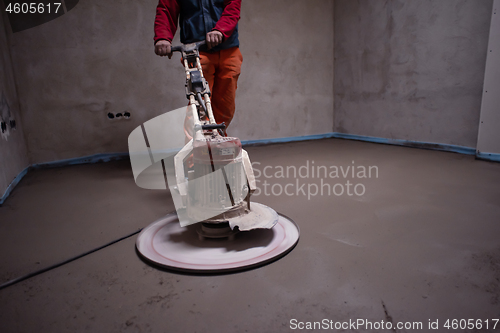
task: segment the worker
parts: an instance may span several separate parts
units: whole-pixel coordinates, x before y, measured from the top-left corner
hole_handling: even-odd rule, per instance
[[[208,82],[212,94],[211,99],[214,116],[217,123],[225,123],[227,127],[233,118],[235,111],[235,95],[242,62],[242,56],[239,49],[238,30],[238,23],[240,16],[241,0],[160,0],[156,11],[155,28],[155,53],[160,56],[172,57],[171,46],[172,40],[176,32],[179,20],[180,30],[180,39],[183,44],[187,44],[206,40],[206,47],[200,48],[200,60],[204,76]]]

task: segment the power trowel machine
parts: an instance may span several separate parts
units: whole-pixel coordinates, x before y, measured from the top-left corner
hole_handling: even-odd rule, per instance
[[[231,271],[253,267],[278,259],[293,249],[299,238],[299,229],[293,221],[262,204],[251,202],[250,198],[256,189],[256,181],[248,154],[242,147],[240,140],[226,135],[226,124],[216,124],[212,110],[209,85],[203,75],[199,54],[199,49],[206,41],[173,47],[172,52],[181,52],[186,76],[186,95],[189,101],[183,129],[189,141],[167,163],[166,157],[161,162],[176,208],[176,214],[171,214],[155,222],[143,230],[137,239],[136,246],[140,255],[151,263],[175,270],[198,272],[210,272]],[[150,147],[151,163],[156,162]],[[131,160],[134,168],[133,154],[131,149]],[[237,248],[237,251],[229,251],[228,248]],[[146,129],[146,122],[141,129]]]

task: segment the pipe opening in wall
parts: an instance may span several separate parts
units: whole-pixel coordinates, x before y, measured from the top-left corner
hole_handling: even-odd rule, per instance
[[[122,113],[118,113],[114,116],[117,118],[121,118],[122,117]]]
[[[127,111],[126,110],[123,114],[124,118],[129,119],[131,117],[131,113]]]
[[[115,117],[115,115],[114,114],[110,112],[110,113],[107,114],[108,118],[110,119],[114,119]]]
[[[1,128],[1,132],[4,133],[5,133],[6,129],[7,131],[7,126],[6,122],[1,122],[0,126]]]

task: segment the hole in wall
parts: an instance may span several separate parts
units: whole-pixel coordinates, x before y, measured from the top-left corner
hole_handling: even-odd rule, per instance
[[[1,128],[1,132],[4,133],[5,133],[6,129],[7,131],[7,126],[6,122],[2,121],[0,125]]]
[[[14,120],[10,120],[10,125],[11,129],[15,130],[16,128],[16,121]]]
[[[131,113],[128,111],[124,111],[123,113],[121,112],[116,113],[110,112],[107,115],[108,119],[114,120],[112,119],[130,119],[131,117]]]

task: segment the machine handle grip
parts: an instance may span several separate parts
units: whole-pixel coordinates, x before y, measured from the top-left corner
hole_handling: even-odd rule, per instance
[[[200,127],[204,130],[208,130],[219,129],[225,130],[226,128],[226,126],[224,122],[220,124],[213,124],[203,125]]]
[[[177,52],[182,52],[182,45],[177,45],[179,46],[175,46],[171,47],[171,51],[172,53]]]

